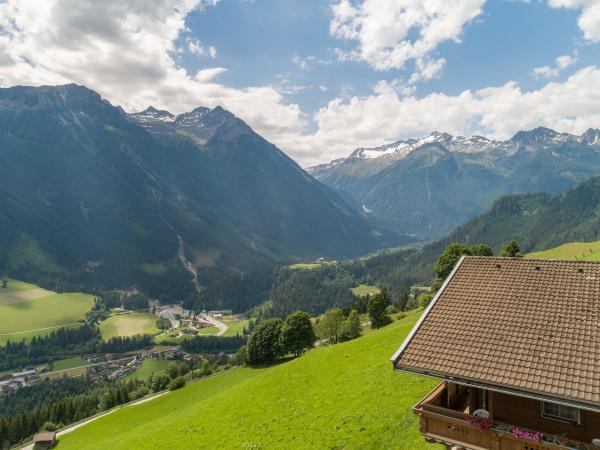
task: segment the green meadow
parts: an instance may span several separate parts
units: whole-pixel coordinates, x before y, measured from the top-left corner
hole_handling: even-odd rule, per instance
[[[280,449],[438,449],[442,447],[426,443],[418,432],[418,419],[412,412],[411,407],[437,384],[435,380],[394,372],[389,359],[417,320],[418,314],[411,315],[359,339],[341,344],[316,348],[299,358],[267,368],[241,368],[200,381],[146,403],[121,409],[60,438],[58,449],[151,449],[165,448]]]
[[[526,255],[527,258],[540,259],[556,259],[579,260],[585,260],[596,261],[600,260],[600,241],[590,242],[592,243],[578,242],[568,243],[543,251],[530,253]]]
[[[126,337],[138,334],[155,334],[159,332],[156,323],[158,317],[151,313],[139,312],[123,314],[110,316],[99,324],[100,331],[103,339],[107,340],[113,337],[120,336]]]
[[[247,319],[241,319],[243,320],[238,319],[234,316],[225,316],[219,319],[219,320],[224,323],[229,327],[227,331],[222,336],[231,336],[242,335],[244,328],[248,328],[249,320]]]
[[[372,295],[376,294],[380,292],[380,290],[378,287],[369,285],[361,284],[359,284],[359,285],[351,289],[354,295],[359,296]]]
[[[166,360],[148,360],[144,360],[141,367],[132,373],[126,376],[126,379],[131,379],[146,380],[153,374],[161,371],[167,369],[169,365],[172,361]]]
[[[288,265],[289,269],[296,270],[310,270],[320,268],[322,264],[318,263],[297,263],[289,266]]]
[[[93,303],[93,296],[81,293],[58,293],[40,288],[35,285],[9,279],[7,288],[0,288],[0,346],[9,341],[31,340],[34,336],[42,336],[56,328],[63,326],[78,326],[78,321],[85,318],[85,314],[91,307]]]

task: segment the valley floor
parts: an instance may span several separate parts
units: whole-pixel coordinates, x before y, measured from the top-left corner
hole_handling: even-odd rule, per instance
[[[241,368],[191,385],[150,402],[133,407],[121,409],[60,438],[59,448],[114,449],[177,448],[238,449],[242,448],[267,449],[301,448],[314,449],[332,448],[355,449],[438,449],[423,440],[418,431],[418,420],[411,410],[412,406],[436,384],[433,380],[393,372],[389,359],[418,318],[418,314],[412,314],[383,329],[353,341],[312,350],[302,357],[267,368]]]

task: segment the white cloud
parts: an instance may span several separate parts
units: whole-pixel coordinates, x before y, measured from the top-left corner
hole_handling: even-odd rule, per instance
[[[574,55],[564,55],[560,56],[555,59],[555,66],[551,67],[547,65],[539,67],[533,69],[533,76],[536,78],[555,78],[565,69],[574,64],[577,60],[577,52],[575,52]]]
[[[192,75],[176,63],[176,56],[182,52],[175,43],[183,42],[187,51],[199,52],[202,46],[201,42],[186,39],[185,17],[195,9],[202,9],[216,5],[216,0],[45,0],[8,0],[0,3],[0,86],[76,83],[90,87],[115,104],[121,105],[128,110],[141,110],[151,105],[177,113],[190,110],[200,105],[211,107],[221,105],[240,116],[259,132],[277,142],[286,142],[282,138],[305,127],[305,119],[297,105],[285,103],[281,93],[272,87],[262,86],[236,89],[214,82],[214,78],[226,69],[219,67],[204,69]],[[216,56],[216,48],[202,49],[212,57]]]
[[[578,19],[578,25],[583,32],[585,39],[586,39],[592,42],[600,42],[600,2],[597,0],[548,0],[549,5],[556,8],[563,7],[573,9],[581,9],[582,11]]]
[[[404,137],[420,136],[434,130],[442,130],[457,134],[481,134],[496,138],[508,138],[521,129],[529,129],[542,125],[561,131],[580,133],[591,127],[597,128],[600,122],[600,68],[587,67],[575,73],[562,83],[550,82],[537,90],[524,91],[514,82],[475,91],[467,90],[455,96],[435,93],[419,98],[384,81],[378,83],[372,94],[360,97],[354,96],[347,99],[337,98],[331,101],[315,115],[317,131],[312,135],[296,139],[296,155],[300,155],[306,164],[347,156],[355,147],[380,145]]]
[[[219,75],[227,71],[227,69],[222,67],[215,67],[213,68],[202,69],[197,72],[195,76],[195,80],[202,83],[211,81]]]
[[[300,55],[296,54],[292,58],[292,63],[302,70],[307,71],[312,70],[315,65],[327,65],[331,64],[331,60],[321,59],[313,55],[309,55],[305,57],[301,57]]]
[[[215,59],[217,53],[216,48],[212,46],[205,48],[199,40],[188,37],[186,40],[188,50],[192,53],[201,56],[209,56],[213,59]]]
[[[355,6],[348,0],[341,0],[332,6],[333,17],[330,23],[330,33],[337,38],[359,42],[357,48],[350,51],[338,50],[338,57],[343,60],[353,59],[365,61],[376,70],[402,69],[409,60],[422,60],[445,41],[458,41],[465,26],[482,13],[483,0],[364,0]]]
[[[442,58],[436,60],[427,58],[421,58],[416,61],[416,70],[411,75],[409,80],[409,84],[414,84],[420,81],[433,79],[434,78],[439,78],[446,63],[446,60]]]
[[[477,133],[504,138],[521,129],[544,125],[563,131],[581,132],[600,123],[600,68],[589,67],[579,70],[562,83],[550,82],[537,90],[526,92],[513,82],[476,91],[467,90],[457,95],[435,93],[417,98],[414,86],[396,81],[378,83],[369,95],[358,96],[351,86],[337,86],[341,94],[326,104],[312,117],[314,132],[308,131],[309,120],[296,104],[286,102],[283,94],[297,92],[302,88],[282,79],[277,86],[250,86],[243,89],[231,88],[217,81],[227,68],[209,67],[192,74],[177,64],[180,43],[191,52],[184,19],[193,10],[214,5],[217,1],[181,0],[44,0],[9,0],[0,4],[0,80],[1,86],[79,83],[96,90],[105,98],[130,110],[140,110],[149,105],[179,113],[202,105],[211,107],[221,105],[242,118],[261,134],[305,165],[344,156],[357,146],[377,145],[403,137],[416,136],[438,129],[461,134]],[[458,39],[465,24],[477,15],[483,0],[475,2],[399,2],[406,7],[398,13],[403,25],[412,27],[401,36],[382,27],[382,33],[375,32],[376,21],[366,12],[378,5],[388,12],[393,2],[380,0],[353,6],[348,2],[337,3],[336,17],[347,36],[360,42],[356,54],[385,67],[413,60],[420,80],[439,76],[444,60],[434,58],[429,51],[447,39]],[[439,12],[447,3],[458,12],[454,20]],[[395,49],[407,47],[411,49],[405,59]],[[407,18],[409,5],[419,19]],[[569,60],[556,60],[557,66],[567,67]],[[368,36],[375,36],[368,46]]]

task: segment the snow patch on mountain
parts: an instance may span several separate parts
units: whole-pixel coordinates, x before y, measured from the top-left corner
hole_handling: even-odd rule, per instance
[[[497,150],[511,155],[522,148],[532,150],[540,148],[553,149],[562,144],[575,143],[600,148],[600,129],[589,129],[581,135],[575,135],[567,133],[560,133],[544,127],[539,127],[533,130],[517,132],[511,139],[503,141],[499,140],[492,140],[480,135],[468,136],[454,136],[448,133],[435,131],[426,136],[416,139],[401,140],[377,147],[367,148],[356,148],[348,158],[341,158],[328,163],[308,168],[309,173],[325,171],[340,165],[349,160],[372,160],[381,158],[382,161],[392,162],[403,158],[421,146],[436,142],[446,147],[450,152],[471,154],[487,152]]]

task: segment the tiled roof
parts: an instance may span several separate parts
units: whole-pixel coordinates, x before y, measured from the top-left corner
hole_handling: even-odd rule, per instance
[[[586,403],[600,404],[600,262],[553,261],[513,258],[465,257],[431,308],[406,341],[394,360],[395,368],[422,371],[497,387],[501,387]]]

